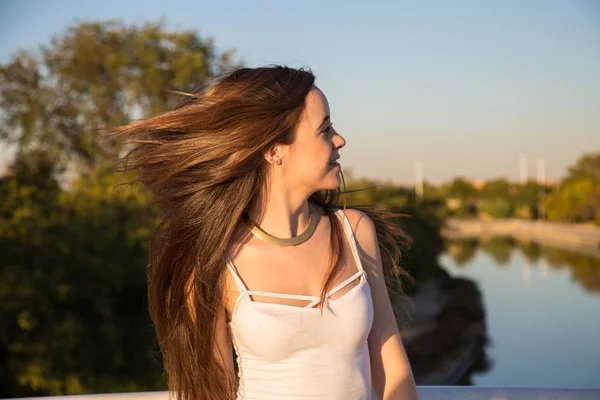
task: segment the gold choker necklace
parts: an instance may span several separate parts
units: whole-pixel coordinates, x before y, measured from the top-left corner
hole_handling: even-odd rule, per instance
[[[314,232],[316,228],[316,218],[313,217],[312,213],[309,208],[309,227],[301,234],[291,238],[278,238],[271,235],[264,231],[254,224],[251,221],[247,215],[244,219],[245,223],[252,234],[259,239],[274,245],[283,246],[292,246],[300,244],[308,240]]]

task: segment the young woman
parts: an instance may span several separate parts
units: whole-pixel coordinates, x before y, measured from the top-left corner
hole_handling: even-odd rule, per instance
[[[372,390],[379,399],[415,399],[417,395],[411,370],[404,352],[386,286],[386,278],[404,274],[395,263],[398,253],[397,241],[405,239],[401,231],[376,213],[337,207],[341,175],[338,159],[346,141],[333,127],[328,102],[322,91],[314,85],[315,77],[308,71],[276,66],[252,69],[245,68],[214,78],[172,111],[113,130],[113,139],[135,145],[121,161],[124,170],[138,169],[140,182],[155,195],[166,216],[152,239],[148,272],[150,309],[169,378],[169,388],[180,399],[332,399],[347,400],[372,399]],[[383,261],[377,236],[382,240]]]

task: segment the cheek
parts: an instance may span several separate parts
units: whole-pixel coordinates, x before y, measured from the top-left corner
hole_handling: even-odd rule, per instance
[[[322,167],[327,165],[331,156],[331,152],[327,146],[323,143],[317,143],[310,147],[306,147],[305,151],[297,155],[297,163],[302,165],[308,168],[317,168]]]
[[[299,183],[308,184],[312,185],[322,180],[328,173],[328,162],[327,158],[320,157],[315,154],[311,155],[307,154],[294,160],[294,165],[290,165],[289,171],[293,180]]]
[[[328,164],[331,157],[331,149],[330,144],[322,138],[317,138],[317,140],[307,143],[302,143],[302,146],[298,146],[290,161],[289,170],[290,174],[299,175],[299,179],[306,178],[311,181],[316,178],[318,179],[323,177],[323,175],[328,174],[330,169]]]

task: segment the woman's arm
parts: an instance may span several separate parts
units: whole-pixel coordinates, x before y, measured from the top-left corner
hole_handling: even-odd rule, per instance
[[[355,233],[363,265],[366,270],[374,307],[374,320],[368,339],[371,366],[372,386],[379,399],[386,400],[409,400],[418,398],[414,380],[410,366],[404,350],[388,294],[383,273],[382,263],[374,224],[367,215],[358,210],[347,209],[346,214]]]

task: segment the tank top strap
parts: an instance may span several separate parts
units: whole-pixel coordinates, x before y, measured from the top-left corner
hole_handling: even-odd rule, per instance
[[[242,293],[248,291],[247,287],[246,286],[243,282],[236,269],[232,261],[229,257],[230,256],[226,256],[226,265],[233,277],[237,287],[240,293]]]
[[[357,265],[358,270],[363,273],[365,272],[361,261],[359,253],[356,239],[350,223],[343,210],[344,209],[338,209],[335,213],[343,224],[346,235],[350,244],[355,261]]]

